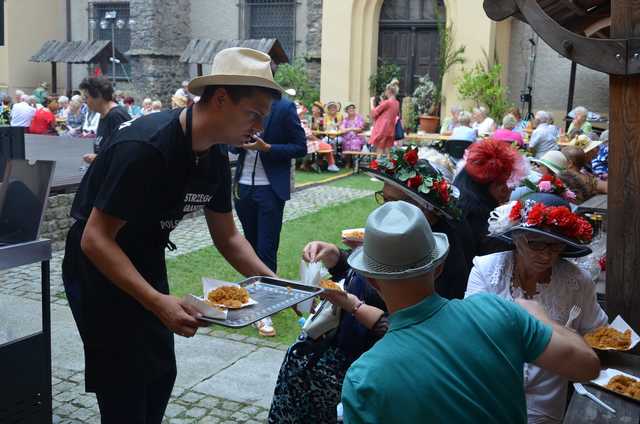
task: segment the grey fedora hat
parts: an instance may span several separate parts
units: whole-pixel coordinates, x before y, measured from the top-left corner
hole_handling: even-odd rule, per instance
[[[402,201],[395,201],[386,203],[372,212],[368,217],[365,231],[364,244],[353,252],[348,259],[348,264],[355,270],[367,277],[383,279],[404,279],[426,274],[445,261],[449,248],[448,237],[442,233],[433,233],[429,224],[423,213],[418,207]]]

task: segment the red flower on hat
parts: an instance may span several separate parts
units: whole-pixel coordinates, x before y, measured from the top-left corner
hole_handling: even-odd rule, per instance
[[[527,216],[527,224],[531,226],[538,226],[544,221],[545,213],[545,205],[542,203],[536,203],[529,212]]]
[[[418,153],[417,149],[410,149],[404,154],[403,159],[411,166],[415,166],[418,161]]]
[[[523,205],[520,201],[517,201],[515,205],[512,208],[509,215],[509,220],[512,221],[519,221],[521,218],[521,213]]]
[[[562,229],[567,229],[571,228],[574,222],[574,216],[568,208],[563,206],[556,207],[551,207],[547,208],[547,215],[546,220],[547,224],[556,226]]]
[[[575,234],[577,235],[574,237],[583,242],[590,242],[593,236],[593,229],[590,223],[585,219],[581,217],[577,216],[575,224]]]
[[[539,180],[542,181],[546,181],[553,182],[554,178],[552,175],[545,175]]]
[[[438,187],[438,192],[442,200],[445,204],[449,202],[449,184],[444,180],[443,180],[439,183],[435,183],[436,187]]]
[[[414,177],[407,180],[407,186],[410,188],[419,188],[423,181],[423,177],[419,174]]]
[[[377,170],[379,167],[378,161],[375,159],[370,162],[369,167],[371,169]]]

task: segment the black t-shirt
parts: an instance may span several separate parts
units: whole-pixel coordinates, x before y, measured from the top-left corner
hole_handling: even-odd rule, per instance
[[[157,318],[106,278],[85,255],[80,246],[85,223],[94,207],[126,222],[115,240],[144,279],[161,293],[169,294],[164,254],[169,235],[186,213],[205,208],[221,213],[231,213],[231,178],[226,146],[217,145],[196,161],[189,136],[185,135],[179,121],[180,109],[148,115],[122,125],[86,172],[71,209],[71,215],[77,220],[70,230],[67,239],[63,270],[66,291],[80,330],[85,347],[86,375],[87,390],[94,391],[102,387],[116,387],[146,378],[150,381],[175,367],[172,334]]]
[[[105,142],[107,142],[118,129],[123,122],[129,121],[132,119],[125,108],[121,106],[116,106],[109,111],[106,116],[101,118],[97,129],[96,138],[94,142],[94,153],[98,154]]]
[[[231,212],[231,183],[229,162],[225,146],[216,145],[203,157],[196,159],[191,147],[191,139],[185,135],[179,121],[180,109],[148,115],[125,124],[116,132],[84,176],[72,207],[71,214],[76,220],[86,221],[93,207],[127,222],[122,231],[141,235],[166,237],[177,225],[185,214],[206,207],[213,211],[223,213]]]

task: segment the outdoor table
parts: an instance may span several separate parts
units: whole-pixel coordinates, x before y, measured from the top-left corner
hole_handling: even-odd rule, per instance
[[[0,340],[0,374],[3,383],[0,387],[0,422],[41,423],[52,423],[51,341],[50,308],[50,273],[51,243],[48,239],[17,244],[0,245],[0,271],[39,262],[41,263],[42,307],[42,330],[33,334],[13,340]]]
[[[423,133],[425,134],[417,133],[411,133],[405,135],[405,139],[411,142],[415,142],[419,144],[425,143],[425,144],[429,145],[439,141],[446,141],[451,137],[437,133]]]
[[[605,193],[600,195],[596,195],[579,205],[577,211],[580,213],[591,212],[595,212],[600,213],[606,215],[608,207],[607,202],[608,197]]]
[[[587,397],[573,393],[572,397],[563,421],[564,424],[592,423],[638,423],[640,419],[640,403],[609,392],[593,385],[585,385],[585,388],[616,411],[615,415],[610,413]],[[607,352],[599,352],[603,368],[613,368],[640,377],[640,357],[634,354],[611,351]]]
[[[342,154],[344,155],[348,155],[353,156],[353,161],[354,165],[353,168],[353,174],[357,174],[359,172],[360,162],[364,157],[375,156],[377,156],[377,153],[373,152],[353,151],[343,151]]]

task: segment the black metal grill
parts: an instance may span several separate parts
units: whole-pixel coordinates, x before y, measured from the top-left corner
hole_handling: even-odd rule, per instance
[[[247,38],[253,39],[266,38],[277,38],[290,58],[294,57],[295,49],[295,32],[296,4],[295,0],[246,0],[245,3],[246,8]]]
[[[89,2],[89,29],[91,40],[112,40],[112,31],[110,26],[106,29],[100,28],[100,21],[104,19],[105,13],[110,11],[114,11],[118,14],[116,20],[123,19],[127,25],[122,29],[115,28],[115,46],[117,50],[124,54],[130,49],[131,39],[131,30],[129,25],[130,13],[130,7],[129,2],[111,2],[107,3],[95,2]],[[126,79],[126,75],[130,75],[130,63],[116,66],[116,79]],[[111,77],[113,68],[110,63],[106,68],[102,70],[105,75]],[[115,21],[108,24],[114,25]]]

